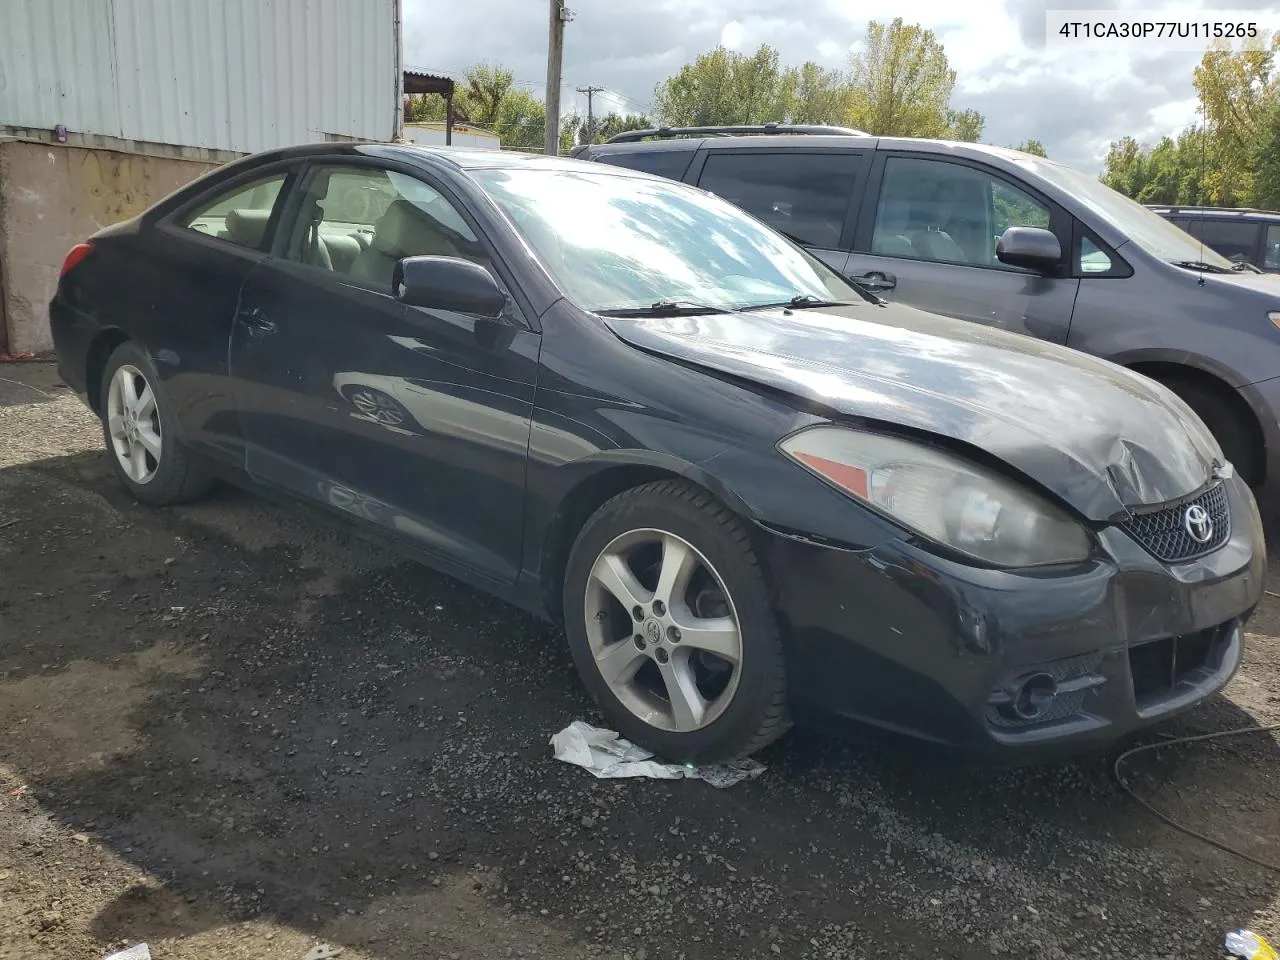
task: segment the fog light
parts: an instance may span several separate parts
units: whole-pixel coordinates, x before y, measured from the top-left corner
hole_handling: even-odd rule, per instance
[[[1057,682],[1046,672],[1032,675],[1024,680],[1012,699],[1010,706],[1015,715],[1020,719],[1030,721],[1042,717],[1048,710],[1057,694]]]

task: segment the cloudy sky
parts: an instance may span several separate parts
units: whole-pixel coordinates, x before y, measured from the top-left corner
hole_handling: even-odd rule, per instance
[[[810,60],[841,69],[863,41],[867,20],[900,17],[935,30],[958,76],[952,107],[977,109],[988,119],[983,141],[1011,145],[1030,137],[1042,140],[1050,156],[1090,171],[1099,171],[1108,141],[1129,134],[1148,140],[1177,132],[1196,120],[1197,106],[1191,78],[1199,53],[1134,50],[1106,54],[1045,49],[1045,9],[1130,7],[1202,17],[1212,8],[1195,0],[906,0],[894,4],[853,0],[567,0],[576,18],[567,25],[561,108],[585,110],[585,99],[573,88],[589,85],[606,87],[603,110],[647,111],[655,84],[719,43],[748,53],[765,41],[778,49],[785,64]],[[473,62],[501,64],[540,97],[545,90],[548,7],[546,0],[472,0],[457,4],[431,0],[404,0],[406,64],[458,76]],[[1280,28],[1280,0],[1229,0],[1216,8],[1257,9],[1260,18]]]

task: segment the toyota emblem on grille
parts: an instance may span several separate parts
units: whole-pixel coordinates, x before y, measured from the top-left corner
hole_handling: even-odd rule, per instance
[[[1213,522],[1205,508],[1196,503],[1186,508],[1183,519],[1183,526],[1190,537],[1198,543],[1203,544],[1208,542],[1213,534]]]

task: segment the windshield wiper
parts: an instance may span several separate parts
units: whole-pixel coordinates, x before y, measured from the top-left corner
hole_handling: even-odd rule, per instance
[[[1223,274],[1231,272],[1229,269],[1205,262],[1201,261],[1169,261],[1174,265],[1185,269],[1216,274]]]
[[[829,300],[806,294],[795,296],[786,301],[769,302],[757,304],[752,304],[741,309],[745,311],[750,311],[782,307],[794,309],[841,306],[851,305],[851,301]]]
[[[733,312],[727,309],[678,299],[664,299],[647,306],[606,309],[594,311],[598,315],[617,318],[678,316],[683,315],[712,314],[725,314]]]
[[[1263,273],[1265,272],[1251,263],[1243,261],[1238,261],[1233,263],[1232,268],[1233,272],[1238,272]]]

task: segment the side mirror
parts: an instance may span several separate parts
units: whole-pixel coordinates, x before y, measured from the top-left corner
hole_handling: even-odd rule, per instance
[[[1045,274],[1053,273],[1060,263],[1062,255],[1061,246],[1056,236],[1048,229],[1029,227],[1009,227],[997,242],[996,256],[999,261],[1012,266],[1030,269]]]
[[[393,275],[393,291],[399,301],[408,305],[467,313],[493,319],[500,317],[506,304],[506,297],[488,270],[478,264],[459,258],[435,256],[407,257],[398,262]]]

